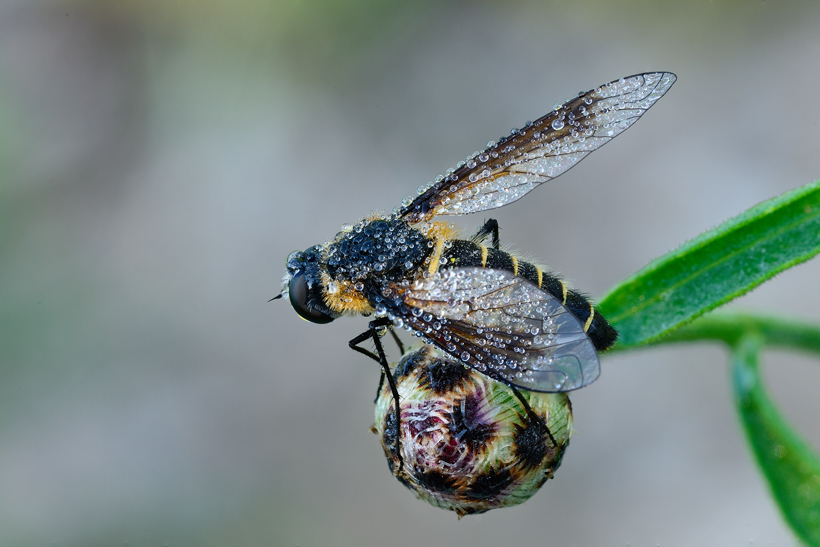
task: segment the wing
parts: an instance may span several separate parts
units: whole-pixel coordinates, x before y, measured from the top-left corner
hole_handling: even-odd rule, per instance
[[[393,285],[395,307],[389,310],[395,323],[405,325],[469,366],[493,378],[531,391],[562,392],[580,388],[595,380],[600,372],[597,354],[581,323],[555,298],[528,281],[503,270],[480,268],[458,268],[440,271],[432,276],[403,286]]]
[[[444,177],[440,177],[413,201],[406,197],[400,214],[412,223],[423,221],[437,215],[459,215],[497,208],[517,200],[537,186],[562,174],[578,163],[591,152],[599,148],[631,126],[661,97],[665,94],[676,80],[676,75],[668,72],[652,72],[623,78],[578,95],[534,122],[528,122],[522,130],[514,130],[509,136],[488,144],[487,149],[470,157]]]

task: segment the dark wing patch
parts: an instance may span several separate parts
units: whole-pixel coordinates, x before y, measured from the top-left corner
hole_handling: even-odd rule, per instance
[[[393,302],[402,302],[388,310],[396,322],[400,317],[406,325],[470,367],[493,378],[528,390],[544,392],[564,392],[580,388],[594,381],[600,374],[597,352],[581,324],[555,297],[507,271],[483,268],[458,268],[444,270],[426,278],[403,286],[392,285],[398,296]]]
[[[668,72],[655,72],[635,75],[617,80],[580,94],[544,116],[494,143],[489,143],[487,149],[472,156],[444,177],[440,178],[418,197],[405,205],[400,214],[413,224],[437,215],[458,215],[482,211],[503,206],[516,201],[537,186],[566,172],[590,153],[599,148],[631,126],[661,97],[665,94],[676,80],[676,76]]]

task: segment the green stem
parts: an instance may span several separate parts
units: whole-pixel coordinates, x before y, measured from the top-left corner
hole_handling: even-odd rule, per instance
[[[802,321],[734,312],[721,312],[706,315],[643,347],[682,342],[722,341],[734,348],[742,338],[750,332],[757,332],[766,346],[782,347],[816,353],[820,353],[820,327]],[[620,348],[617,344],[612,351],[623,351],[634,348]]]

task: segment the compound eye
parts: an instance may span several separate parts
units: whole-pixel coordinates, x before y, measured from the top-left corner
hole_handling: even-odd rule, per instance
[[[307,301],[309,291],[304,273],[300,271],[290,279],[289,286],[289,298],[294,309],[300,317],[308,321],[319,324],[323,324],[331,322],[334,318],[318,310],[309,307]]]

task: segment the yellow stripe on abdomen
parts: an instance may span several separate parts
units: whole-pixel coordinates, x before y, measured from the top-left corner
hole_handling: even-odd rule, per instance
[[[590,302],[590,314],[583,327],[584,332],[587,332],[590,327],[593,320],[595,314],[595,310],[592,304]]]
[[[567,291],[566,284],[561,280],[556,280],[560,283],[562,290],[562,304],[566,304],[567,295]]]

